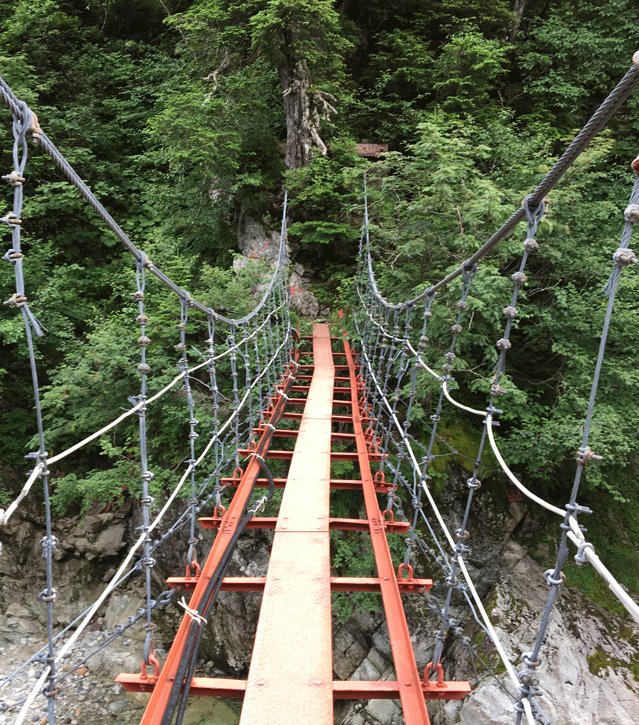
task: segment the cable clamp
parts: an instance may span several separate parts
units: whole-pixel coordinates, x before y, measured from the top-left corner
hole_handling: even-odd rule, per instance
[[[41,140],[42,131],[36,114],[32,112],[32,117],[31,124],[28,130],[30,133],[33,140],[37,142]]]
[[[56,549],[59,543],[58,537],[52,536],[48,537],[46,536],[41,539],[40,544],[43,550],[43,557],[46,557],[48,553],[53,553]]]
[[[585,465],[592,461],[602,461],[603,457],[594,453],[589,446],[583,446],[578,449],[577,454],[577,460],[581,465]]]
[[[23,258],[24,256],[22,253],[16,252],[11,248],[3,255],[2,259],[7,262],[16,263],[18,260]]]
[[[27,299],[23,294],[15,293],[7,300],[3,302],[4,305],[7,305],[13,307],[20,308],[26,303]]]
[[[268,501],[268,497],[265,496],[263,497],[257,501],[252,510],[252,515],[255,515],[264,509]]]
[[[207,623],[207,619],[198,613],[197,610],[190,608],[183,597],[178,603],[186,612],[193,620],[197,621],[200,626]]]
[[[55,602],[57,598],[57,590],[53,588],[51,590],[51,595],[47,594],[47,589],[43,590],[38,596],[39,600],[44,603]]]
[[[562,585],[565,581],[565,576],[564,571],[560,572],[559,578],[553,578],[554,570],[550,569],[544,573],[545,582],[549,586],[557,586]]]
[[[587,563],[587,559],[585,553],[586,550],[589,549],[595,554],[595,550],[593,544],[585,541],[578,545],[578,549],[577,553],[574,558],[576,564],[580,567]]]
[[[629,204],[624,213],[624,217],[628,223],[633,223],[639,222],[639,204]]]
[[[1,176],[3,177],[1,178],[9,183],[14,187],[17,186],[21,186],[26,180],[18,171],[14,170],[9,174]]]
[[[522,654],[522,661],[525,666],[529,668],[533,669],[541,665],[541,661],[538,657],[536,660],[532,660],[532,652]]]
[[[579,514],[584,514],[589,515],[593,514],[593,510],[585,506],[582,506],[576,503],[572,504],[570,503],[565,505],[565,509],[576,517]]]

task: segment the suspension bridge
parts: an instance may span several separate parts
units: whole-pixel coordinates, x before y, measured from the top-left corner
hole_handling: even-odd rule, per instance
[[[56,722],[56,697],[70,673],[59,666],[110,594],[134,576],[145,584],[145,607],[109,637],[115,638],[136,625],[145,631],[140,672],[122,673],[116,680],[129,690],[151,693],[141,724],[181,724],[190,695],[212,695],[242,698],[241,725],[333,722],[334,700],[385,698],[399,700],[406,725],[428,725],[428,701],[464,698],[472,689],[467,681],[446,680],[442,661],[446,637],[457,628],[450,610],[454,599],[466,602],[478,627],[494,644],[510,681],[513,722],[549,723],[540,705],[537,667],[571,543],[576,547],[576,561],[593,565],[638,623],[639,607],[601,562],[577,518],[587,510],[577,503],[582,470],[599,456],[588,446],[595,399],[617,287],[624,268],[638,262],[629,245],[633,226],[639,219],[639,181],[635,180],[606,292],[608,305],[572,489],[563,510],[531,493],[508,467],[494,434],[506,361],[529,256],[539,248],[535,237],[547,194],[639,83],[639,68],[634,64],[538,187],[481,248],[446,277],[405,303],[391,304],[379,293],[375,278],[364,191],[364,218],[349,335],[345,323],[314,323],[311,336],[301,336],[291,328],[288,305],[286,229],[287,203],[284,199],[279,253],[269,284],[252,313],[232,319],[204,305],[163,272],[121,229],[44,133],[35,115],[0,78],[0,95],[13,114],[13,169],[3,177],[13,189],[13,209],[1,221],[11,230],[12,246],[2,258],[15,269],[15,293],[4,303],[22,316],[32,372],[39,447],[31,456],[34,467],[17,499],[0,516],[5,525],[37,481],[43,488],[47,530],[42,541],[46,580],[40,599],[47,611],[47,646],[31,660],[43,668],[28,698],[11,705],[18,725],[25,722],[35,701],[45,696],[48,723]],[[45,151],[131,253],[136,273],[135,300],[140,386],[129,398],[131,407],[82,441],[55,455],[47,454],[34,341],[45,333],[29,307],[21,241],[23,195],[30,140]],[[138,418],[143,520],[140,535],[94,604],[60,632],[53,625],[57,597],[53,556],[58,543],[54,535],[49,488],[54,467],[129,418]],[[484,449],[490,448],[509,481],[526,497],[560,518],[561,539],[555,566],[544,574],[549,592],[534,645],[516,669],[505,652],[465,564],[472,533],[468,525]],[[455,398],[451,387],[457,348],[480,260],[522,222],[527,225],[519,269],[512,275],[513,291],[504,308],[504,326],[496,343],[499,354],[486,407],[480,411]],[[333,676],[331,594],[338,591],[379,592],[387,623],[395,673],[394,681],[338,680]],[[251,663],[246,679],[203,678],[195,675],[198,648],[220,590],[263,592]],[[482,431],[460,528],[450,532],[429,486],[431,468],[440,439],[437,430],[450,405],[478,418]],[[154,518],[147,426],[157,400],[180,390],[188,427],[184,471]],[[153,362],[147,328],[154,309],[146,285],[151,276],[176,295],[176,377],[159,390],[153,390]],[[370,537],[376,577],[335,577],[331,565],[331,531],[360,531]],[[440,372],[426,363],[428,324],[440,290],[461,277],[448,350]],[[263,577],[232,577],[225,575],[239,537],[250,528],[274,529],[268,570]],[[423,673],[418,670],[402,595],[421,596],[439,621],[432,656]],[[183,529],[189,532],[184,562],[159,596],[152,593],[154,552]],[[437,380],[439,395],[425,444],[409,430],[418,377],[423,372]],[[154,647],[155,620],[163,607],[180,595],[184,616],[163,662]],[[331,517],[331,493],[340,489],[360,493],[366,518],[348,519]],[[198,375],[208,380],[213,421],[211,431],[200,430],[192,384]],[[416,555],[425,557],[439,573],[442,597],[429,596],[433,580],[413,576]],[[190,331],[206,330],[203,363],[189,360]],[[395,566],[387,539],[398,532],[407,535],[403,562]],[[218,531],[208,554],[199,551],[198,526]],[[352,478],[340,476],[339,462],[351,463]],[[260,516],[265,507],[277,504],[277,516]],[[23,672],[24,666],[0,683],[3,688]],[[223,416],[225,396],[231,401],[230,412]],[[169,515],[172,523],[159,528]]]

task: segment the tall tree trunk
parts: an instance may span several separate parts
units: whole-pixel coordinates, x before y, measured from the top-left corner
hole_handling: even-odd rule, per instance
[[[280,86],[282,91],[287,131],[285,164],[288,170],[307,166],[311,160],[313,146],[322,154],[326,154],[327,148],[320,136],[321,117],[328,118],[330,114],[336,112],[333,105],[335,98],[329,94],[312,88],[309,70],[304,61],[282,63],[279,69]]]
[[[514,0],[513,7],[514,19],[511,25],[508,39],[510,43],[514,42],[516,35],[529,2],[529,0]]]

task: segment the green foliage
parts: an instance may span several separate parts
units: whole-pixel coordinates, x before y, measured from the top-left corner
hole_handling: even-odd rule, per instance
[[[331,0],[267,0],[259,11],[252,16],[249,22],[252,34],[253,48],[261,50],[276,67],[283,63],[305,61],[312,73],[341,67],[342,55],[351,47],[349,40],[342,33],[342,24]]]
[[[504,71],[506,55],[513,50],[513,46],[506,46],[498,41],[485,38],[480,32],[470,31],[451,36],[434,65],[434,88],[445,110],[473,111],[477,113],[477,108],[488,101],[489,92],[498,76]]]
[[[84,514],[94,505],[103,506],[119,502],[126,496],[142,497],[142,470],[138,461],[106,441],[102,439],[100,455],[109,459],[109,467],[94,469],[81,476],[73,472],[55,480],[53,488],[52,505],[54,515],[63,516],[72,508],[80,506],[80,513]],[[149,489],[152,496],[157,497],[161,495],[164,488],[175,482],[174,474],[165,469],[159,469],[159,476],[154,476]]]
[[[628,69],[633,54],[639,43],[638,11],[635,4],[626,0],[613,0],[604,3],[596,1],[577,4],[561,3],[549,8],[547,15],[530,22],[527,38],[518,53],[518,65],[521,70],[523,89],[532,102],[541,112],[550,114],[565,128],[585,122],[592,111],[592,97],[601,102]]]

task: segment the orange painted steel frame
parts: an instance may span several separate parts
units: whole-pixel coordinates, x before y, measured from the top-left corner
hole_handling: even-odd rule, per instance
[[[223,522],[219,532],[215,539],[206,561],[202,567],[200,575],[189,604],[191,609],[197,609],[205,591],[225,552],[229,543],[233,537],[261,468],[257,460],[253,456],[248,464],[239,484],[238,489],[223,517]],[[183,654],[189,630],[194,621],[190,616],[185,615],[181,623],[161,672],[154,683],[153,691],[142,718],[140,725],[160,725],[165,711]],[[274,406],[270,420],[276,420],[286,402],[286,395],[293,382],[293,378],[291,374],[279,390],[279,398]],[[115,680],[126,686],[128,678],[123,674]],[[262,441],[267,438],[270,429],[266,428],[262,435]],[[154,678],[149,676],[148,681],[153,682]],[[296,361],[299,354],[296,350]]]
[[[368,448],[361,422],[362,418],[358,398],[358,388],[353,357],[349,343],[344,338],[344,347],[350,372],[352,416],[366,509],[370,527],[370,531],[386,617],[402,707],[406,725],[428,725],[430,722],[421,686],[421,678],[418,671],[393,563],[384,530],[385,524],[379,508],[370,465]]]
[[[413,578],[397,578],[386,539],[386,531],[402,529],[385,520],[378,507],[376,491],[387,491],[388,485],[372,478],[370,459],[380,460],[380,454],[369,452],[370,438],[363,432],[358,383],[349,343],[343,340],[348,366],[334,366],[328,325],[315,324],[313,342],[315,365],[304,414],[281,414],[301,421],[275,534],[268,574],[265,578],[228,578],[222,581],[222,589],[265,591],[248,681],[202,678],[192,678],[190,693],[245,697],[241,725],[289,725],[308,722],[313,725],[328,725],[333,722],[332,699],[401,698],[405,725],[430,725],[425,700],[459,699],[471,691],[468,682],[444,682],[441,668],[436,681],[420,681],[400,594],[429,589],[433,581]],[[332,681],[330,591],[381,591],[390,636],[397,682]],[[370,532],[378,571],[377,578],[353,579],[330,577],[329,543],[328,532],[331,527],[362,529],[363,523]],[[173,577],[168,581],[179,590],[195,590],[190,604],[197,607],[198,595],[212,575],[240,516],[257,475],[254,458],[241,479],[224,479],[239,489],[223,519],[203,519],[203,526],[220,524],[220,531],[199,579],[195,577]],[[361,481],[334,481],[330,478],[331,438],[331,422],[351,423],[361,473]],[[185,617],[153,694],[141,725],[156,725],[160,722],[184,647],[189,618]],[[354,487],[357,483],[363,489],[368,521],[333,520],[329,518],[329,493],[331,487]],[[351,416],[333,415],[335,370],[347,368],[351,387],[339,390],[350,393]],[[130,691],[151,692],[156,678],[123,674],[117,680]],[[263,519],[253,522],[261,525],[274,523]],[[279,414],[283,395],[276,406]]]

